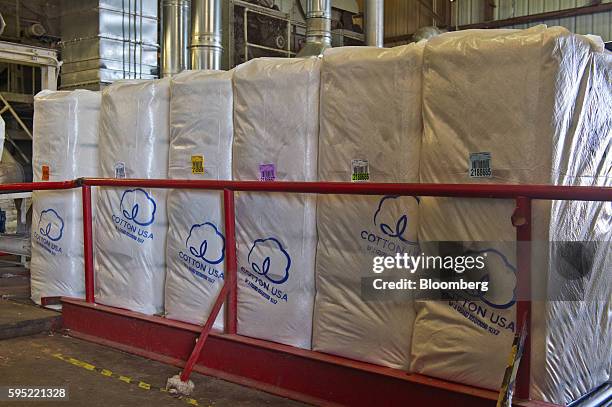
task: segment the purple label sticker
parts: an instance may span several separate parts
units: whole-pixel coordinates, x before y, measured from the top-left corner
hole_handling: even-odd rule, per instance
[[[260,175],[260,181],[275,181],[276,177],[275,169],[275,165],[273,164],[261,164],[259,165]]]

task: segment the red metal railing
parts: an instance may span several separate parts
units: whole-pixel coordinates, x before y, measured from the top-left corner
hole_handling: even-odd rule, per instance
[[[84,229],[85,288],[87,302],[94,303],[94,278],[91,187],[128,187],[217,190],[223,192],[226,241],[226,276],[224,285],[211,314],[201,331],[200,342],[206,339],[223,301],[226,301],[226,316],[225,333],[237,334],[237,271],[234,196],[235,191],[334,194],[418,196],[470,198],[515,199],[516,209],[511,220],[517,231],[517,241],[531,242],[531,203],[532,199],[553,200],[607,201],[612,201],[612,188],[596,187],[576,187],[533,185],[446,184],[388,184],[366,183],[309,182],[210,181],[178,180],[82,178],[74,181],[0,185],[0,194],[9,191],[21,191],[82,188]],[[517,245],[517,290],[523,294],[521,298],[528,298],[531,291],[530,265],[531,259],[531,245]],[[530,367],[530,344],[528,339],[525,346],[517,380],[517,398],[529,399]],[[527,300],[518,300],[517,305],[517,331],[521,331],[524,320],[528,332],[531,320],[531,303]],[[198,356],[192,354],[183,373],[190,371]]]

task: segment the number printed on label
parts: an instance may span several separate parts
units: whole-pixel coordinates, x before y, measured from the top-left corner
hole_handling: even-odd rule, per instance
[[[117,162],[114,167],[115,171],[115,178],[118,179],[122,179],[126,178],[126,166],[124,162]]]
[[[469,160],[469,176],[472,178],[488,178],[492,177],[492,158],[490,152],[481,152],[479,153],[470,153]]]
[[[201,155],[192,155],[191,158],[192,170],[192,174],[204,174],[204,157]]]
[[[369,168],[369,164],[368,160],[358,159],[353,159],[351,162],[351,182],[366,182],[370,180]]]
[[[275,181],[276,177],[275,169],[275,165],[273,164],[261,164],[259,165],[260,177],[260,181]]]

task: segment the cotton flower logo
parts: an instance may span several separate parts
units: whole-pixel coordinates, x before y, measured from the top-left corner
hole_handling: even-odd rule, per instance
[[[248,255],[248,261],[253,271],[258,274],[263,276],[274,284],[281,284],[288,280],[291,263],[291,258],[278,239],[271,237],[266,239],[261,239],[255,240],[251,249]]]
[[[398,218],[393,218],[391,206],[395,203],[404,203],[402,198],[409,199],[416,199],[418,204],[418,199],[409,197],[391,196],[387,196],[382,198],[374,215],[374,224],[379,227],[382,232],[389,237],[396,238],[406,243],[415,243],[410,241],[406,238],[406,234],[410,221],[408,215],[404,213]]]
[[[142,188],[125,190],[122,196],[120,204],[120,209],[123,216],[128,220],[132,221],[140,226],[150,226],[154,221],[157,207],[155,201]]]
[[[43,236],[47,237],[50,241],[59,241],[63,235],[64,225],[64,221],[55,210],[51,209],[46,209],[41,212],[40,218],[38,224],[39,233]]]
[[[482,250],[468,253],[469,255],[486,256],[486,274],[481,277],[481,281],[489,282],[489,290],[484,292],[471,293],[485,303],[494,308],[501,309],[507,309],[516,303],[516,268],[511,264],[503,253],[492,248]]]
[[[195,257],[203,260],[210,264],[215,265],[220,263],[224,260],[225,238],[215,225],[207,221],[206,223],[193,225],[186,241],[186,246],[190,253]]]

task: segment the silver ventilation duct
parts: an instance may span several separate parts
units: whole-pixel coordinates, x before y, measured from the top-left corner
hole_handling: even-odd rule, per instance
[[[366,45],[380,47],[384,47],[384,0],[366,0],[365,23]]]
[[[60,20],[62,51],[61,88],[66,89],[82,88],[97,90],[119,79],[156,79],[159,74],[159,16],[160,0],[61,0],[62,13]]]
[[[307,0],[306,5],[306,21],[307,25],[306,32],[306,44],[302,49],[297,56],[300,57],[317,56],[322,54],[324,50],[331,47],[331,0]]]
[[[222,43],[222,17],[221,0],[193,0],[192,5],[191,38],[190,52],[191,56],[191,65],[192,69],[204,69],[221,70],[221,59],[223,50]]]
[[[162,36],[161,59],[161,72],[163,77],[174,75],[186,69],[189,69],[190,55],[188,46],[189,42],[191,11],[191,0],[162,0]]]

